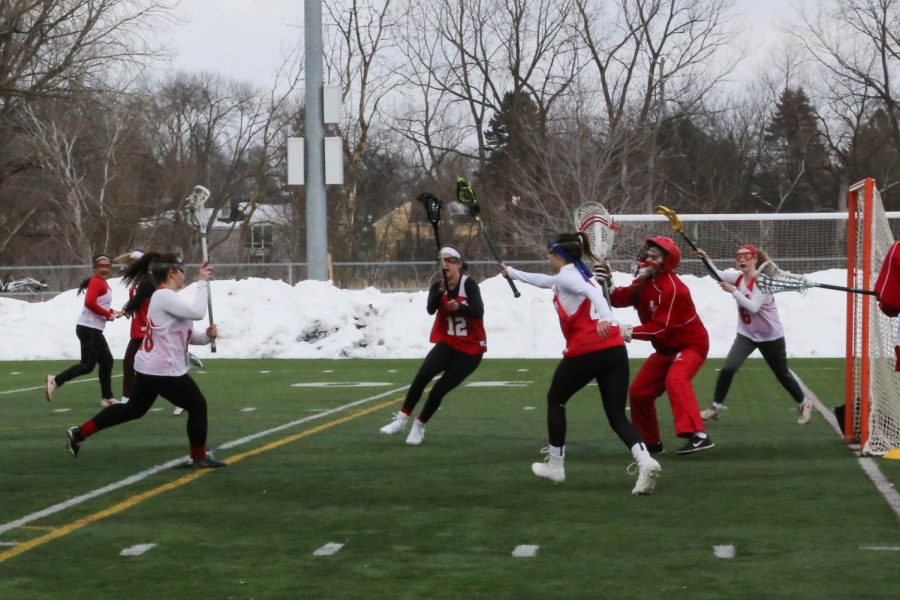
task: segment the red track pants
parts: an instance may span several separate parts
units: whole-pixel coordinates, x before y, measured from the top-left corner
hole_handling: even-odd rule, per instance
[[[666,354],[654,353],[645,361],[632,382],[630,389],[631,419],[646,444],[657,444],[661,443],[655,400],[664,392],[668,395],[674,419],[675,430],[678,437],[690,437],[693,433],[705,430],[691,381],[706,360],[705,353],[695,348],[687,348],[676,354]]]

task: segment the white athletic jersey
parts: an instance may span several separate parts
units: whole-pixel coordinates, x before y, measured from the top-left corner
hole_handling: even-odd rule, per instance
[[[536,287],[553,289],[559,303],[566,315],[571,316],[577,311],[585,298],[589,298],[593,306],[591,313],[592,319],[609,322],[613,322],[613,314],[600,288],[585,280],[581,274],[572,263],[563,266],[556,275],[550,275],[521,271],[507,266],[507,273],[511,279],[525,282]]]
[[[739,271],[733,270],[723,271],[716,269],[717,273],[722,280],[738,287],[732,294],[738,306],[738,315],[737,332],[742,335],[756,342],[763,342],[775,340],[785,336],[773,295],[764,293],[751,281],[749,287],[746,280]]]
[[[188,302],[171,289],[165,288],[158,289],[151,297],[147,318],[147,326],[144,342],[135,357],[134,367],[137,372],[148,375],[169,376],[181,376],[189,370],[188,346],[210,343],[205,328],[194,330],[193,321],[205,318],[208,295],[208,282],[199,281],[193,302]]]
[[[108,321],[106,317],[95,312],[85,305],[77,321],[77,324],[102,331],[104,330]],[[97,305],[105,310],[109,311],[112,303],[113,294],[109,285],[101,279],[96,278],[106,286],[106,291],[102,295],[98,294],[96,300]],[[86,297],[86,303],[89,298]]]

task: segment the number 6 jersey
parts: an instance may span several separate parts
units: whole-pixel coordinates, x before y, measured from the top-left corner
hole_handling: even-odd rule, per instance
[[[483,324],[483,305],[478,284],[467,275],[463,275],[460,280],[457,294],[453,299],[440,291],[440,281],[432,285],[429,291],[428,312],[436,315],[430,338],[431,343],[444,342],[452,348],[466,354],[475,355],[486,352],[486,336]],[[461,305],[456,312],[449,312],[447,305],[450,298]]]

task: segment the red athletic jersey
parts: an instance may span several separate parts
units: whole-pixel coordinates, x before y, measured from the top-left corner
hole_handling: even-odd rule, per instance
[[[568,316],[555,295],[553,301],[558,314],[561,329],[566,341],[566,347],[563,352],[563,357],[572,357],[616,346],[623,346],[625,342],[617,325],[612,327],[610,335],[605,338],[601,338],[597,331],[597,319],[591,315],[592,307],[591,299],[585,298],[574,314]]]
[[[441,296],[430,338],[431,343],[443,342],[455,349],[467,354],[476,355],[486,352],[486,335],[483,324],[483,320],[465,316],[458,313],[450,313],[447,308],[448,298],[446,294]],[[459,284],[459,292],[455,300],[461,304],[466,304],[465,287],[467,276],[463,276]]]
[[[634,328],[632,335],[634,339],[648,340],[658,352],[668,354],[675,353],[687,347],[694,347],[706,354],[709,346],[708,334],[697,313],[688,288],[673,272],[663,272],[651,279],[636,279],[630,286],[614,289],[611,295],[611,304],[615,307],[635,306],[642,324]]]
[[[900,241],[893,243],[886,255],[879,272],[875,285],[875,290],[879,303],[879,307],[882,312],[891,317],[896,317],[900,312]]]
[[[141,304],[133,313],[131,317],[130,337],[133,339],[141,339],[145,337],[147,322],[147,313],[150,303],[150,298],[146,298]],[[138,286],[134,286],[129,289],[129,301],[133,301],[138,291]]]

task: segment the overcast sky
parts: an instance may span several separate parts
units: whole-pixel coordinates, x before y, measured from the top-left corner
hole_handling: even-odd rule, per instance
[[[184,22],[174,26],[169,37],[172,48],[178,54],[171,67],[191,71],[204,70],[220,73],[236,79],[251,81],[264,86],[270,83],[273,75],[287,53],[300,42],[302,31],[303,0],[181,0],[180,15]],[[775,22],[789,19],[793,13],[790,0],[734,0],[746,37],[744,41],[754,52],[737,73],[737,77],[748,76],[765,57],[769,46],[777,34],[774,30]]]

